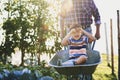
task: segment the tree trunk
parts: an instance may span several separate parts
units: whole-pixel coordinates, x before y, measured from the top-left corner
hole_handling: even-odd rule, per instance
[[[7,62],[7,55],[5,53],[2,59],[3,59],[3,64],[5,65]]]
[[[21,62],[20,66],[24,66],[24,55],[25,57],[24,53],[25,55],[25,51],[22,46],[21,53]]]
[[[38,65],[40,65],[40,51],[36,54],[39,54],[37,55],[38,61]]]

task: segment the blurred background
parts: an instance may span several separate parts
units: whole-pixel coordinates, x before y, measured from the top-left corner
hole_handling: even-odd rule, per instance
[[[48,67],[47,63],[53,56],[56,52],[61,50],[62,48],[63,50],[63,46],[61,46],[60,32],[59,19],[58,14],[60,10],[61,2],[64,0],[0,0],[0,67],[0,71],[4,72],[3,76],[8,78],[9,79],[8,75],[10,72],[3,69],[7,69],[11,71],[15,71],[19,69],[16,67],[19,66],[23,66],[18,68],[23,70],[23,72],[27,71],[29,74],[30,72],[28,69],[35,72],[33,74],[37,75],[33,77],[41,78],[41,76],[49,75],[50,76],[54,77],[54,79],[58,80],[65,80],[65,77],[64,77],[60,75],[52,69]],[[99,11],[101,16],[101,25],[100,30],[101,28],[101,38],[95,42],[94,50],[98,50],[102,56],[104,62],[99,66],[99,70],[98,68],[97,71],[94,76],[96,80],[101,80],[101,76],[104,80],[116,80],[117,73],[118,69],[118,40],[117,19],[117,10],[120,10],[119,0],[94,0]],[[105,54],[107,54],[111,55],[111,51],[112,49],[113,50],[113,54],[115,54],[115,71],[116,77],[115,75],[111,75],[111,65],[110,67],[106,66],[107,62],[108,55]],[[93,34],[94,36],[95,27],[93,22],[92,26],[93,30]],[[0,73],[0,78],[3,78],[2,74]],[[111,38],[111,29],[112,33],[113,38]],[[111,50],[111,46],[113,42],[113,47]],[[113,39],[113,40],[111,43],[111,39]],[[112,62],[109,64],[112,65]],[[20,79],[23,80],[27,80],[25,79]],[[110,28],[112,25],[112,29]],[[36,73],[36,69],[38,70]],[[18,72],[15,74],[19,74]],[[33,80],[35,79],[31,79],[29,80]],[[109,59],[108,62],[110,62]],[[33,78],[32,75],[31,78]]]
[[[57,15],[59,12],[60,4],[62,0],[61,1],[57,0],[45,0],[44,1],[47,1],[47,4],[49,5],[43,6],[43,9],[48,6],[48,15],[47,12],[47,10],[42,12],[41,11],[43,10],[41,9],[42,3],[41,6],[38,6],[40,2],[42,2],[44,0],[38,1],[40,0],[32,1],[26,0],[1,0],[0,3],[1,8],[0,21],[0,44],[4,43],[5,39],[5,32],[6,30],[2,28],[5,28],[3,24],[4,24],[4,22],[10,19],[14,19],[17,18],[22,20],[22,18],[24,19],[26,17],[28,24],[24,25],[25,26],[29,24],[31,26],[32,26],[31,28],[34,26],[39,26],[36,29],[40,26],[44,26],[44,29],[48,29],[48,28],[52,30],[54,34],[54,31],[57,30],[58,32],[56,33],[59,37],[59,19],[57,19],[58,15]],[[101,37],[100,39],[96,41],[94,49],[100,51],[100,53],[107,53],[111,54],[111,31],[110,26],[113,26],[112,27],[113,43],[113,52],[114,54],[118,54],[118,49],[117,26],[117,10],[120,10],[120,6],[118,2],[120,2],[117,0],[94,0],[97,7],[98,7],[101,17],[101,33]],[[48,40],[47,38],[45,44],[53,46],[55,44],[54,40],[52,40],[49,38]],[[45,18],[42,22],[41,17],[40,15],[45,13],[44,12],[47,13],[44,16],[46,16],[47,21],[45,21]],[[94,36],[95,27],[93,22],[92,26],[93,30],[93,34]],[[36,33],[36,36],[42,33],[43,32],[39,33],[40,32]],[[40,25],[39,23],[38,25],[39,21],[37,23],[37,20],[41,20],[40,23],[41,21]],[[28,33],[26,32],[27,33],[23,34],[27,36]],[[22,8],[25,6],[26,6],[26,9]],[[18,26],[21,26],[21,24],[20,22]],[[110,20],[112,21],[112,25],[111,24],[110,21]],[[16,49],[14,50],[20,50],[18,49],[20,48]],[[38,10],[39,7],[41,10]],[[36,8],[36,12],[34,11]],[[22,16],[25,14],[26,16]],[[34,20],[36,19],[36,23]],[[18,34],[18,35],[22,35],[22,34]],[[31,8],[31,9],[29,8],[30,6]],[[39,19],[37,18],[41,18],[41,19]],[[48,35],[50,34],[48,33],[47,33]],[[38,38],[37,36],[36,40]],[[26,3],[28,2],[29,4]],[[22,7],[19,6],[21,5]],[[47,17],[50,16],[52,17]],[[17,29],[20,30],[22,29]],[[31,35],[33,34],[32,32]],[[27,39],[26,37],[26,39],[25,42]],[[41,27],[40,29],[42,29]],[[19,33],[19,31],[17,32]],[[52,36],[52,34],[50,35]],[[39,37],[41,37],[40,35]],[[16,4],[18,5],[15,5]],[[53,35],[54,36],[56,35]],[[52,41],[49,41],[50,40]]]

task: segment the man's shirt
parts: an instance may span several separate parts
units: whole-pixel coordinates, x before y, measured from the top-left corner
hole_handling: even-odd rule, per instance
[[[100,19],[100,15],[98,9],[93,1],[94,0],[71,0],[73,5],[69,12],[66,12],[65,17],[63,17],[65,25],[77,24],[75,23],[82,25],[82,26],[91,25],[93,22],[92,18],[94,17],[95,24],[100,24],[101,23]]]

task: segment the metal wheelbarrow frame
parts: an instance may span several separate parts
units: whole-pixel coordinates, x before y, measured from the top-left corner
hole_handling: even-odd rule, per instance
[[[83,80],[92,80],[92,74],[95,72],[97,65],[101,63],[101,59],[100,54],[98,51],[94,50],[87,50],[88,58],[88,59],[85,64],[80,65],[76,65],[64,66],[59,66],[58,67],[57,62],[60,58],[62,61],[62,62],[67,61],[69,57],[68,50],[62,50],[58,52],[57,52],[50,61],[49,64],[49,66],[54,67],[58,73],[63,74],[61,75],[66,75],[68,77],[71,75],[77,75],[81,74],[85,76],[84,77],[88,75],[89,75],[89,79],[82,79]],[[71,79],[66,79],[69,80],[73,80]],[[83,78],[83,76],[81,77]]]

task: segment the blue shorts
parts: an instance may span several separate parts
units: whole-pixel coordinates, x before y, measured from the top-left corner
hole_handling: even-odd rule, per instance
[[[77,58],[83,55],[85,55],[87,58],[87,54],[75,54],[76,57],[70,57],[69,60],[66,61],[62,63],[62,66],[73,66],[75,64],[73,63],[76,59],[77,61]]]
[[[73,56],[68,59],[74,59],[79,57],[83,55],[87,57],[87,54],[74,54]]]

